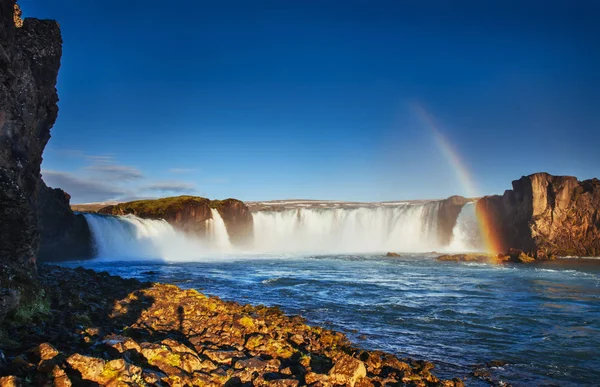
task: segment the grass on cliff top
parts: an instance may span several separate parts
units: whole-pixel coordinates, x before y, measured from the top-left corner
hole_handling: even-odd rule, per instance
[[[117,204],[111,208],[116,209],[131,209],[140,214],[145,214],[164,215],[167,211],[172,212],[176,212],[182,210],[186,207],[192,205],[207,205],[211,208],[219,210],[224,206],[233,202],[240,202],[236,199],[212,200],[203,197],[183,195],[181,196],[153,199],[141,200]]]

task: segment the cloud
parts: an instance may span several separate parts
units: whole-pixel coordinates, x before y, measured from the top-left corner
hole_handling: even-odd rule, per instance
[[[123,181],[127,181],[140,179],[144,177],[143,173],[134,167],[124,165],[114,164],[96,164],[85,167],[86,170],[99,173],[103,175],[112,179]]]
[[[172,168],[167,171],[174,174],[184,174],[194,172],[198,170],[195,168]]]
[[[97,202],[113,200],[128,193],[125,189],[112,184],[78,177],[70,173],[50,170],[42,170],[43,179],[48,186],[60,188],[70,194],[73,199],[73,203],[82,203]]]
[[[89,160],[90,161],[94,164],[112,164],[116,163],[116,161],[113,155],[91,155],[82,153],[82,156]]]
[[[186,182],[176,181],[162,181],[164,182],[159,182],[140,188],[143,190],[158,192],[183,193],[191,193],[197,191],[194,185]]]
[[[230,181],[226,178],[207,178],[209,179],[205,179],[201,182],[208,184],[228,184],[229,182]]]

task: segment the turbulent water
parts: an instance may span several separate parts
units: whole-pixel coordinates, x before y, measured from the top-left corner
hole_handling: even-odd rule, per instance
[[[338,255],[334,256],[304,256],[260,258],[247,256],[240,259],[171,263],[130,261],[120,262],[87,261],[83,265],[123,276],[170,283],[245,303],[279,305],[288,313],[299,314],[307,318],[309,323],[323,325],[346,332],[355,343],[365,348],[385,350],[399,355],[434,360],[439,376],[465,378],[468,385],[487,385],[469,376],[473,365],[495,360],[507,361],[507,366],[489,369],[495,380],[508,382],[516,386],[547,385],[595,385],[600,376],[600,261],[577,262],[566,260],[547,264],[502,266],[440,262],[427,255],[409,255],[394,259],[371,255]]]
[[[254,212],[254,243],[244,251],[239,251],[230,243],[225,224],[216,210],[207,226],[207,237],[202,240],[183,235],[163,220],[143,220],[131,215],[120,217],[85,214],[94,237],[98,258],[80,264],[122,276],[177,284],[236,301],[281,306],[286,312],[305,316],[309,322],[344,331],[360,346],[434,361],[441,377],[462,377],[470,385],[487,385],[469,375],[475,367],[495,359],[507,362],[506,366],[489,369],[494,379],[519,386],[542,385],[595,385],[600,378],[600,260],[568,260],[530,265],[494,265],[437,261],[434,255],[405,253],[399,258],[385,258],[381,251],[462,251],[480,249],[480,241],[473,203],[465,205],[459,215],[449,245],[440,244],[437,225],[439,202],[419,204],[400,204],[349,208],[300,208]]]

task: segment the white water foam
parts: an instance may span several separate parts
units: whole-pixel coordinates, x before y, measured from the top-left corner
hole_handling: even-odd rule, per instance
[[[217,254],[221,252],[220,248],[200,239],[188,236],[181,232],[176,230],[164,220],[142,219],[133,215],[117,216],[108,216],[89,214],[84,214],[93,236],[98,258],[105,260],[157,260],[178,261],[195,260],[208,254]],[[219,216],[220,222],[214,222],[213,233],[221,244],[225,244],[221,233],[224,225],[222,220]]]
[[[395,251],[423,252],[432,250],[440,247],[437,225],[439,202],[431,202],[417,205],[405,204],[394,207],[332,208],[300,208],[281,211],[258,211],[253,214],[254,224],[254,250],[264,252],[319,253],[333,253]]]
[[[211,208],[212,219],[208,219],[208,231],[210,240],[212,247],[222,252],[228,252],[232,250],[232,248],[226,226],[218,210]]]
[[[453,229],[453,236],[450,245],[445,250],[447,251],[462,252],[485,251],[476,216],[476,204],[472,202],[464,205],[459,214],[456,224]]]
[[[160,259],[172,261],[196,260],[217,255],[221,258],[226,255],[232,258],[243,256],[266,257],[277,255],[367,253],[379,253],[389,251],[418,253],[433,251],[482,251],[475,214],[475,205],[471,203],[466,204],[458,217],[451,244],[445,245],[441,244],[438,226],[440,202],[399,203],[395,205],[342,208],[313,208],[300,207],[278,211],[260,210],[253,213],[253,243],[241,251],[231,244],[224,220],[216,209],[211,209],[212,219],[207,220],[206,237],[193,237],[175,229],[164,220],[142,219],[132,215],[120,216],[108,216],[85,214],[96,243],[98,255],[104,259]]]

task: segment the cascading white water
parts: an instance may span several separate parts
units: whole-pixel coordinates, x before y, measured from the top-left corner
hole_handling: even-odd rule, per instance
[[[253,214],[254,224],[254,247],[256,251],[297,253],[309,252],[316,253],[368,252],[385,251],[408,251],[415,252],[430,251],[440,247],[437,226],[439,201],[422,204],[410,204],[406,203],[395,206],[362,207],[354,208],[300,208],[281,211],[258,211]]]
[[[232,250],[232,248],[226,226],[218,210],[211,208],[211,212],[212,218],[208,220],[208,232],[210,236],[210,241],[212,246],[218,250],[227,252]]]
[[[89,214],[84,214],[93,235],[97,252],[97,256],[103,259],[150,259],[183,260],[190,259],[207,250],[206,246],[198,240],[189,238],[176,230],[164,220],[141,219],[133,215],[117,216],[108,216]]]
[[[446,250],[460,252],[479,251],[483,251],[485,250],[481,236],[476,215],[476,202],[472,202],[464,205],[458,216],[456,224],[453,229],[453,239]]]
[[[256,254],[304,253],[319,254],[354,253],[368,253],[388,251],[407,252],[449,251],[471,251],[482,250],[477,223],[474,203],[468,203],[463,207],[453,231],[453,239],[449,245],[441,245],[438,227],[440,202],[404,203],[327,207],[304,207],[288,208],[281,211],[271,210],[258,210],[253,213],[253,244],[244,247],[244,252]],[[132,215],[120,216],[109,216],[84,214],[94,237],[98,256],[104,259],[142,259],[193,260],[225,253],[240,253],[231,243],[225,223],[217,210],[211,208],[212,218],[207,221],[206,236],[191,236],[175,229],[164,220],[142,219]]]

